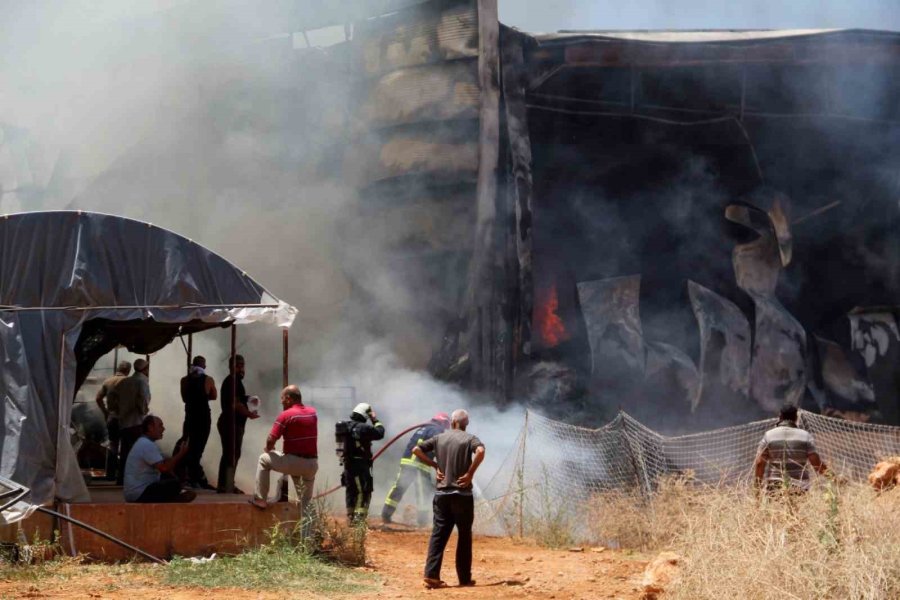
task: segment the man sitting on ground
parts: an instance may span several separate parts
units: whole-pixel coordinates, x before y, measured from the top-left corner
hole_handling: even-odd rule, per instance
[[[189,443],[185,440],[178,452],[170,458],[165,459],[155,442],[163,437],[165,428],[161,419],[153,415],[147,415],[141,424],[143,435],[137,440],[129,453],[125,466],[124,483],[124,497],[127,502],[154,503],[182,503],[194,501],[196,493],[191,490],[183,490],[181,483],[171,475],[188,451]]]

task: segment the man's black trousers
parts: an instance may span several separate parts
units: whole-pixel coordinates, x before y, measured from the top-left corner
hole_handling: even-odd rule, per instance
[[[141,495],[136,502],[143,503],[172,503],[189,502],[193,499],[193,495],[186,497],[182,495],[181,483],[173,479],[161,479],[160,481],[150,484]]]
[[[128,455],[132,447],[141,436],[142,429],[141,425],[131,427],[119,428],[120,439],[119,450],[119,457],[117,473],[117,485],[123,485],[124,479],[124,471]]]
[[[192,484],[206,483],[206,477],[200,463],[204,451],[211,431],[211,413],[207,406],[200,409],[186,411],[182,436],[189,437],[189,449],[184,459],[188,477],[188,481]]]
[[[232,436],[231,424],[227,415],[223,413],[217,421],[217,428],[221,438],[222,448],[222,456],[219,465],[217,484],[219,491],[226,493],[231,493],[233,488],[226,490],[225,483],[230,470],[233,485],[234,474],[240,457],[245,429],[245,423],[244,419],[234,422],[234,436]]]
[[[359,520],[366,521],[374,485],[370,462],[366,460],[351,460],[346,466],[341,478],[346,490],[346,506],[348,518],[351,522]]]
[[[429,544],[424,576],[431,579],[440,579],[440,574],[444,552],[454,526],[457,528],[458,536],[456,555],[456,568],[459,584],[466,584],[471,581],[472,545],[472,529],[474,518],[474,501],[472,495],[447,494],[445,495],[435,495],[433,502],[434,524]]]
[[[119,459],[119,451],[121,439],[121,435],[118,418],[110,417],[107,421],[107,427],[109,443],[109,449],[107,454],[106,469],[106,480],[117,481]]]

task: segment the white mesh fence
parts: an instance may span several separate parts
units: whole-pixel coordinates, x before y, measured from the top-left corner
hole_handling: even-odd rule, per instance
[[[646,497],[652,493],[663,476],[682,475],[702,484],[728,484],[750,480],[757,447],[765,431],[776,424],[775,418],[696,434],[668,437],[658,434],[622,412],[612,422],[598,429],[589,429],[558,422],[528,411],[516,444],[490,483],[482,490],[476,523],[486,533],[527,534],[528,523],[550,519],[571,519],[595,494],[617,491]],[[852,422],[801,411],[799,425],[812,433],[819,452],[825,462],[840,475],[850,480],[863,480],[878,460],[888,456],[900,455],[900,428]]]

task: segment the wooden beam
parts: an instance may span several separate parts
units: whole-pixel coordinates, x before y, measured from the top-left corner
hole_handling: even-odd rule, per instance
[[[491,324],[497,322],[490,316],[494,309],[495,264],[498,258],[496,242],[497,204],[497,171],[499,156],[499,102],[500,98],[499,23],[497,12],[497,0],[478,0],[479,50],[478,68],[481,97],[478,164],[477,205],[474,246],[470,269],[466,304],[469,355],[473,385],[479,388],[490,388],[493,379],[494,349],[495,338]]]
[[[529,356],[531,351],[531,320],[534,298],[532,256],[533,251],[532,174],[532,159],[526,100],[528,77],[524,56],[524,37],[511,29],[504,29],[502,49],[503,77],[503,91],[505,104],[506,130],[509,147],[509,186],[515,218],[515,246],[517,262],[518,289],[512,342],[515,356]]]

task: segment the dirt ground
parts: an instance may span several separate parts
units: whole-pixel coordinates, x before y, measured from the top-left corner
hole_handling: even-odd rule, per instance
[[[442,576],[452,587],[429,591],[421,587],[421,576],[428,535],[427,531],[372,531],[368,540],[369,564],[360,570],[373,574],[376,582],[368,592],[353,594],[353,598],[369,600],[385,598],[426,598],[433,600],[444,598],[537,599],[635,599],[641,596],[637,582],[646,564],[645,558],[606,549],[583,548],[580,552],[569,550],[549,550],[530,543],[505,538],[475,537],[473,575],[477,585],[472,588],[457,588],[454,566],[455,535],[447,549]],[[159,583],[149,574],[106,575],[102,568],[74,566],[69,579],[46,579],[39,581],[0,581],[0,599],[37,598],[65,599],[178,600],[209,598],[236,600],[278,600],[323,597],[301,592],[255,591],[226,588],[209,589],[165,586]]]

